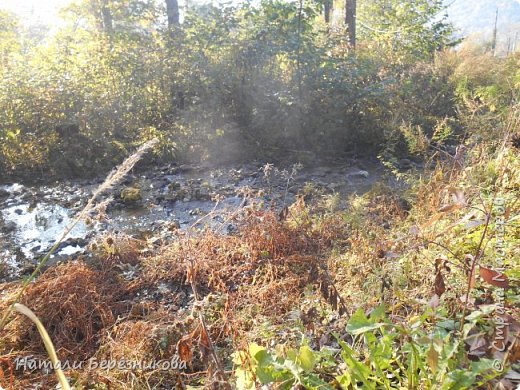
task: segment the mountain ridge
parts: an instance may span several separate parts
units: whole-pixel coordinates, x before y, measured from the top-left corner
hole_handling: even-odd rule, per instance
[[[516,40],[516,49],[520,48],[520,1],[514,0],[445,0],[444,3],[447,7],[448,18],[456,28],[458,36],[466,37],[477,40],[481,42],[489,42],[492,40],[493,32],[498,9],[497,28],[497,48],[502,51],[507,50],[507,45],[511,51]]]

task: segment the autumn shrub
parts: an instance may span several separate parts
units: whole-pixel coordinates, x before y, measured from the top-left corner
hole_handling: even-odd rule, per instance
[[[294,309],[307,286],[312,285],[319,291],[338,308],[341,304],[334,292],[321,251],[327,251],[331,246],[332,238],[324,240],[318,232],[313,232],[310,225],[291,224],[291,215],[284,221],[280,221],[275,213],[263,211],[256,211],[246,216],[240,227],[237,235],[229,236],[216,235],[209,231],[198,237],[180,237],[179,241],[167,247],[159,254],[144,261],[146,278],[155,281],[168,281],[178,283],[193,281],[202,296],[213,294],[228,296],[230,307],[235,316],[241,319],[234,325],[245,331],[253,330],[245,312],[253,312],[260,318],[265,318],[277,325],[284,320],[284,314]],[[340,237],[341,225],[334,227],[336,237]],[[193,268],[189,266],[190,261],[194,262]],[[279,317],[272,317],[276,313]]]

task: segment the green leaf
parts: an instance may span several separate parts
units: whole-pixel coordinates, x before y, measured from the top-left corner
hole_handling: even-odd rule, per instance
[[[446,321],[441,321],[437,323],[437,326],[444,329],[450,330],[454,330],[458,329],[458,325],[456,321],[452,320],[444,320]]]
[[[262,365],[267,364],[272,361],[272,357],[270,356],[265,348],[254,343],[249,345],[249,352],[252,357],[257,361],[259,365]]]
[[[316,363],[316,359],[314,351],[307,346],[303,345],[300,349],[297,359],[297,361],[304,370],[308,372],[312,371],[314,368]]]
[[[447,376],[446,379],[443,383],[441,389],[444,390],[460,390],[471,389],[476,379],[477,374],[467,370],[459,370],[461,369],[450,372]]]
[[[298,357],[298,351],[295,349],[291,349],[287,351],[286,354],[287,359],[292,360],[290,361],[296,362],[296,361]]]
[[[426,360],[430,368],[435,375],[436,372],[438,367],[439,355],[437,351],[435,349],[432,344],[426,355]]]
[[[466,320],[469,322],[475,322],[483,316],[485,314],[481,311],[477,310],[475,310],[466,317]]]
[[[318,376],[314,374],[310,374],[302,378],[302,383],[305,387],[306,389],[313,390],[319,390],[332,389],[333,387],[329,385],[329,384],[318,377]]]
[[[371,370],[370,367],[356,359],[353,351],[344,341],[338,340],[341,347],[343,351],[342,354],[343,359],[349,370],[351,376],[354,381],[362,382],[364,385],[363,389],[375,389],[375,385],[369,378],[371,374]]]
[[[501,375],[500,374],[496,369],[495,363],[496,363],[494,359],[491,359],[483,358],[479,360],[474,362],[471,362],[471,371],[476,373],[480,375],[492,372],[497,375]]]
[[[346,370],[341,376],[337,376],[336,379],[342,389],[346,389],[344,390],[350,389],[349,385],[350,386],[352,382],[350,374]]]
[[[273,373],[273,367],[271,366],[258,366],[255,372],[258,379],[262,384],[267,384],[275,381],[275,379]]]
[[[368,319],[364,313],[364,312],[360,307],[353,315],[350,319],[347,325],[346,330],[355,336],[362,334],[366,332],[380,328],[386,324],[382,323],[375,323],[371,320]]]
[[[373,310],[370,314],[370,319],[374,321],[378,321],[386,319],[386,308],[384,304],[381,304]]]

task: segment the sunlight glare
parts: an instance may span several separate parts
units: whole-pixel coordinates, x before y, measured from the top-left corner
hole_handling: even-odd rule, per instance
[[[45,1],[37,0],[0,0],[0,9],[4,9],[12,12],[18,16],[23,23],[28,24],[39,24],[52,25],[59,22],[60,20],[58,13],[61,8],[72,2],[72,0],[43,0]]]

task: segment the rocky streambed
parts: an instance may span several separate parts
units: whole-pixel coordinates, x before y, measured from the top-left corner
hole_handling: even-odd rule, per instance
[[[293,202],[297,194],[309,188],[319,189],[321,193],[337,193],[342,198],[354,192],[362,193],[370,189],[374,183],[384,181],[384,169],[379,163],[372,161],[343,161],[333,165],[308,167],[296,166],[280,169],[269,164],[253,163],[215,168],[192,165],[167,165],[152,171],[127,175],[126,179],[111,190],[113,198],[106,210],[106,219],[89,222],[82,221],[76,225],[52,257],[50,264],[68,260],[85,252],[88,242],[101,233],[124,233],[141,239],[156,240],[169,240],[173,229],[187,229],[213,210],[224,212],[236,210],[244,202],[244,194],[253,192],[258,200],[280,208]],[[19,278],[31,272],[40,258],[51,248],[55,241],[83,208],[97,186],[102,183],[104,178],[89,181],[67,181],[44,186],[33,187],[15,183],[0,186],[0,281]],[[223,218],[221,213],[214,213],[202,223],[220,227],[223,232],[232,233],[235,227]]]

